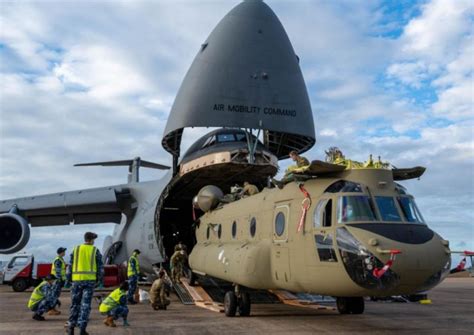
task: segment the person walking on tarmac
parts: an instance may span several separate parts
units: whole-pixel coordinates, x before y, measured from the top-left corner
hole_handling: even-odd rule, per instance
[[[67,334],[74,334],[74,327],[78,326],[80,330],[80,335],[88,335],[86,329],[88,324],[91,307],[91,302],[95,286],[98,285],[99,289],[103,287],[103,269],[102,256],[98,249],[93,244],[98,235],[92,232],[86,232],[84,236],[85,243],[76,246],[71,254],[70,263],[67,273],[67,277],[68,283],[72,282],[71,295],[71,301],[70,314],[67,326]]]
[[[159,273],[159,278],[154,281],[151,287],[150,292],[150,302],[153,309],[156,310],[162,309],[166,310],[168,305],[170,304],[170,300],[166,298],[167,284],[165,280],[165,271],[161,270]]]
[[[61,290],[64,286],[66,281],[66,264],[64,260],[65,252],[67,249],[63,247],[57,248],[57,257],[53,260],[51,268],[51,274],[55,276],[56,280],[53,289],[53,294],[55,303],[54,308],[49,311],[48,310],[48,315],[57,315],[61,313],[55,309],[56,306],[61,306],[61,302],[58,300],[61,294]]]
[[[127,292],[129,289],[129,284],[127,281],[123,281],[120,287],[111,292],[101,303],[99,306],[99,311],[104,315],[108,315],[104,321],[104,325],[111,327],[117,327],[114,321],[121,317],[123,318],[123,327],[130,326],[127,320],[128,315],[129,311],[127,305]]]
[[[51,275],[46,276],[44,280],[34,289],[28,302],[28,308],[34,312],[33,319],[37,321],[43,321],[46,319],[42,316],[45,312],[51,310],[55,305],[55,301],[53,287],[56,276],[49,274]]]
[[[137,303],[134,298],[135,293],[137,289],[138,279],[140,271],[138,256],[140,254],[140,250],[136,249],[135,249],[132,254],[132,255],[129,259],[128,264],[128,268],[127,273],[129,285],[128,296],[128,302],[131,304],[135,304]]]

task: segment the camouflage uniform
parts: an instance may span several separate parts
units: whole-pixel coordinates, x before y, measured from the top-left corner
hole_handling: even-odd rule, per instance
[[[63,278],[61,274],[61,265],[62,265],[60,260],[55,260],[54,263],[54,275],[55,275],[57,279],[52,288],[53,292],[54,302],[54,307],[58,304],[61,293],[62,288],[64,287],[66,278]]]
[[[43,299],[32,307],[31,310],[37,315],[41,316],[46,312],[53,308],[55,306],[56,300],[55,300],[53,288],[54,288],[53,284],[46,283],[45,285],[40,288],[42,289],[40,289],[44,296],[44,299]]]
[[[296,162],[296,166],[299,168],[307,166],[311,165],[310,164],[310,162],[305,157],[301,156],[297,156]]]
[[[183,275],[183,271],[186,260],[185,252],[182,250],[178,250],[176,251],[175,251],[170,260],[171,268],[171,278],[173,282],[179,282],[180,279]]]
[[[133,270],[134,275],[129,275],[128,277],[129,287],[128,294],[127,292],[129,302],[130,301],[134,301],[134,296],[137,289],[138,280],[139,274],[137,268],[136,260],[132,257],[129,259],[130,265],[130,266]]]
[[[93,296],[94,289],[97,283],[103,286],[103,269],[102,256],[97,248],[96,254],[97,274],[97,281],[90,280],[76,281],[72,282],[70,314],[68,322],[68,326],[71,328],[77,326],[82,329],[86,329],[89,320],[89,316],[91,308],[91,303]],[[71,253],[70,264],[67,274],[68,282],[71,282],[72,278],[72,273],[71,271],[74,267],[74,252]]]
[[[119,305],[107,312],[107,316],[112,316],[115,321],[121,317],[125,320],[128,316],[129,310],[127,306],[127,295],[124,295],[120,298]]]
[[[160,309],[165,309],[168,304],[169,306],[170,302],[171,301],[166,298],[166,284],[164,278],[159,278],[154,281],[151,287],[150,292],[150,302],[152,306],[155,310]]]

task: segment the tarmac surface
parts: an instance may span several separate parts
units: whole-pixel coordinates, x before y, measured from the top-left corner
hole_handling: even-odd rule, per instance
[[[91,334],[250,334],[263,334],[267,335],[280,334],[453,334],[474,334],[474,278],[449,278],[428,294],[433,304],[425,305],[417,303],[395,303],[366,301],[366,309],[363,315],[339,315],[337,311],[321,310],[277,304],[253,304],[251,317],[240,317],[228,318],[222,313],[217,313],[192,305],[183,306],[173,294],[172,303],[166,311],[153,311],[147,303],[130,306],[129,322],[132,326],[123,328],[121,320],[117,322],[118,328],[109,328],[102,324],[103,317],[98,311],[98,303],[93,301],[91,319],[87,330]],[[16,294],[9,286],[0,286],[0,335],[21,334],[64,334],[63,325],[67,319],[70,302],[69,292],[63,292],[61,299],[63,304],[61,308],[62,314],[58,316],[46,316],[47,320],[40,322],[31,319],[32,313],[25,307],[32,290]]]

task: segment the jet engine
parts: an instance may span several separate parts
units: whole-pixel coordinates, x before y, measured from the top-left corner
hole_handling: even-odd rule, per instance
[[[26,245],[29,240],[30,234],[30,229],[27,220],[21,216],[15,213],[8,213],[0,214],[0,253],[5,254],[9,254],[14,253],[22,249]]]

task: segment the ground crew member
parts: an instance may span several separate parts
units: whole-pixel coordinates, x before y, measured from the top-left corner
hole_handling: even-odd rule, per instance
[[[257,187],[255,185],[251,184],[247,181],[245,181],[243,185],[245,185],[244,186],[242,190],[242,196],[251,196],[256,194],[260,192],[259,191]]]
[[[54,283],[53,290],[54,298],[55,302],[54,306],[58,305],[59,307],[61,304],[59,298],[61,294],[61,290],[64,286],[66,281],[66,264],[64,260],[65,252],[67,249],[63,247],[57,248],[57,257],[53,261],[51,268],[51,274],[56,277],[55,285]],[[54,308],[47,312],[50,315],[56,315],[61,313]]]
[[[175,251],[170,260],[171,270],[171,280],[175,283],[179,282],[181,277],[183,276],[183,271],[186,260],[187,259],[186,254],[184,250],[177,250],[179,251]]]
[[[99,311],[104,315],[108,315],[104,321],[104,325],[112,327],[116,327],[114,321],[121,317],[123,318],[123,326],[129,326],[127,319],[128,313],[129,311],[127,305],[127,292],[129,288],[129,283],[125,280],[121,285],[106,297],[99,306]]]
[[[132,254],[132,255],[129,259],[128,264],[128,268],[127,273],[129,285],[128,296],[128,301],[130,304],[134,304],[138,303],[134,300],[134,296],[137,289],[137,285],[140,271],[138,256],[140,254],[140,250],[136,249],[135,249]]]
[[[77,246],[74,248],[70,258],[70,265],[67,272],[67,277],[68,283],[72,281],[71,296],[71,301],[70,314],[67,326],[68,334],[74,334],[74,327],[78,326],[80,329],[80,335],[88,335],[86,330],[89,319],[91,301],[96,283],[101,289],[103,286],[103,269],[102,256],[97,248],[93,245],[97,235],[92,232],[86,232],[84,236],[85,243]]]
[[[51,275],[46,276],[44,280],[34,289],[28,302],[28,308],[34,312],[33,319],[39,321],[44,321],[45,319],[42,315],[47,311],[51,310],[55,305],[55,301],[53,287],[56,276],[49,274]],[[61,314],[58,311],[57,314]]]
[[[153,309],[156,310],[162,309],[166,310],[168,304],[170,304],[170,300],[166,298],[166,289],[167,285],[165,281],[165,273],[162,269],[159,273],[159,278],[154,281],[151,287],[150,292],[150,302]]]

